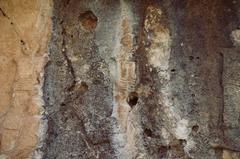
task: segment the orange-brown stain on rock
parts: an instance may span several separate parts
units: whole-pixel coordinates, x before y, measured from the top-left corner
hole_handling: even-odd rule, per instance
[[[122,26],[123,36],[121,40],[121,44],[128,50],[126,51],[131,51],[132,45],[132,38],[130,34],[129,27],[129,23],[127,19],[124,19],[122,23]]]
[[[128,75],[127,80],[133,82],[134,82],[136,77],[134,76],[136,76],[135,73],[135,63],[134,62],[130,62],[128,65]]]
[[[81,25],[82,25],[84,29],[88,30],[92,30],[96,28],[97,26],[98,18],[94,15],[92,11],[87,11],[81,14],[80,15],[79,20],[80,18]]]

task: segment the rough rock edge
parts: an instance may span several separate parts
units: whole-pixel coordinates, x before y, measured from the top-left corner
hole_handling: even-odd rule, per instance
[[[41,70],[39,73],[39,85],[36,85],[37,92],[38,94],[34,97],[32,98],[35,98],[36,105],[40,108],[41,111],[39,117],[38,115],[39,121],[39,128],[36,135],[38,136],[38,142],[35,149],[32,153],[29,158],[36,159],[41,159],[43,155],[43,151],[41,149],[44,143],[43,143],[45,139],[46,135],[45,136],[47,129],[48,125],[47,124],[47,119],[45,118],[45,114],[46,112],[44,108],[45,103],[43,97],[43,89],[44,79],[45,67],[49,61],[49,46],[48,46],[50,39],[52,27],[52,19],[51,21],[53,4],[52,0],[47,0],[48,2],[48,4],[43,4],[42,9],[39,9],[45,11],[46,11],[47,9],[48,13],[44,13],[49,15],[50,16],[44,18],[49,18],[48,21],[47,23],[46,21],[46,28],[50,29],[49,30],[49,31],[45,36],[49,37],[48,38],[47,42],[44,44],[47,46],[44,46],[42,52],[44,52],[43,57],[44,60],[42,65]]]

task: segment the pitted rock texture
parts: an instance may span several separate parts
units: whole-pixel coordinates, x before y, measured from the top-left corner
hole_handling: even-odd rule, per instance
[[[5,158],[84,159],[240,159],[240,72],[240,12],[240,0],[104,0],[75,0],[9,1],[0,0],[0,28],[3,32],[0,38],[0,67],[2,90],[0,94],[0,115],[1,153],[0,158]],[[43,72],[43,66],[47,60],[43,55],[48,52],[48,61]],[[41,95],[44,99],[44,110],[41,108]],[[42,75],[45,79],[42,86]],[[40,116],[42,109],[44,113]]]
[[[19,159],[24,159],[29,157],[33,152],[36,146],[39,137],[39,124],[43,103],[41,97],[41,88],[43,68],[45,61],[44,54],[46,54],[49,34],[51,29],[51,2],[47,0],[40,1],[34,0],[29,1],[15,0],[0,0],[0,28],[1,32],[0,39],[0,80],[1,84],[0,97],[0,158]]]
[[[238,70],[240,60],[238,56],[239,31],[235,29],[239,26],[239,17],[237,10],[240,5],[238,1],[217,0],[209,1],[188,0],[178,1],[130,1],[126,0],[114,1],[98,0],[100,1],[66,0],[64,1],[54,1],[53,16],[53,32],[50,44],[50,61],[45,71],[44,100],[45,98],[48,124],[47,137],[44,148],[44,158],[118,158],[122,159],[143,158],[149,159],[166,158],[205,158],[213,159],[228,158],[238,155],[239,148],[239,125]]]

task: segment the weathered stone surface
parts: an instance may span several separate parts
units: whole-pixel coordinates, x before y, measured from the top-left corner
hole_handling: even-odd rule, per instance
[[[220,158],[230,156],[233,151],[240,150],[234,139],[238,138],[238,90],[237,82],[239,78],[237,72],[239,63],[238,52],[234,47],[238,47],[239,32],[234,30],[239,24],[237,9],[239,5],[237,1],[230,2],[226,0],[216,1],[137,1],[78,1],[73,0],[69,1],[54,1],[53,34],[50,44],[51,48],[50,55],[51,62],[46,69],[46,76],[44,89],[48,122],[49,126],[45,148],[45,158],[175,158]],[[225,53],[224,48],[232,48],[232,53]],[[227,84],[232,80],[235,85]],[[234,130],[230,127],[234,124]]]
[[[8,1],[0,0],[0,28],[3,33],[0,37],[0,74],[0,81],[2,85],[0,93],[0,120],[1,150],[0,158],[24,158],[63,159],[67,158],[80,159],[117,159],[183,159],[187,158],[204,159],[235,159],[240,158],[240,96],[239,92],[240,82],[240,22],[239,17],[240,1],[218,0],[110,0],[53,0],[53,5],[50,0],[34,1]],[[42,103],[40,98],[42,94],[45,102],[44,107],[43,123],[47,123],[47,129],[43,124],[39,124]],[[47,44],[49,49],[49,60],[43,73],[43,66],[46,61],[43,54],[47,52]],[[40,73],[44,74],[44,86],[42,84]],[[50,34],[51,22],[53,28]],[[41,95],[41,85],[44,89]]]
[[[42,73],[45,60],[44,56],[47,52],[47,46],[51,25],[50,17],[51,9],[51,2],[47,0],[39,1],[34,0],[30,1],[26,0],[0,0],[0,28],[1,32],[0,41],[0,81],[1,85],[0,98],[0,150],[1,158],[22,159],[28,158],[32,153],[37,143],[40,116],[40,112],[42,108],[40,88],[42,82],[40,73]]]

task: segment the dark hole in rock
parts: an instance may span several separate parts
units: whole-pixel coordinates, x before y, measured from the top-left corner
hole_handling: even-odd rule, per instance
[[[200,57],[196,57],[196,59],[200,59]]]
[[[189,60],[193,60],[195,58],[193,56],[189,56]]]
[[[193,133],[194,132],[198,132],[199,128],[199,126],[198,125],[194,125],[192,128]]]
[[[88,30],[92,30],[96,28],[98,20],[98,19],[94,14],[92,11],[87,11],[85,12],[80,14],[79,21],[80,19],[81,24],[84,28],[84,29]]]
[[[65,103],[61,103],[60,106],[66,106],[66,104]]]
[[[82,81],[80,84],[76,85],[76,90],[82,93],[83,93],[87,91],[88,91],[88,86],[86,82]]]
[[[151,130],[147,128],[144,130],[144,134],[149,137],[152,137],[153,135]]]
[[[185,146],[187,142],[185,139],[179,139],[179,141],[180,145],[181,145]]]
[[[25,45],[25,42],[22,40],[20,40],[21,44],[24,45]]]
[[[171,72],[175,72],[176,70],[175,69],[171,69]]]
[[[192,97],[195,97],[195,94],[191,94]]]
[[[138,101],[138,93],[136,92],[132,92],[128,95],[127,102],[129,105],[130,106],[132,107],[136,105]]]

